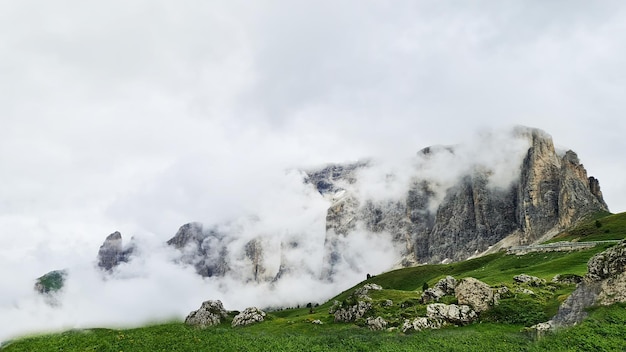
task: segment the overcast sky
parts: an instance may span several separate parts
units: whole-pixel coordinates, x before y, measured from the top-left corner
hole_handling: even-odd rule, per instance
[[[52,269],[65,267],[69,258],[92,260],[105,236],[114,231],[166,241],[184,223],[191,221],[215,222],[247,212],[271,196],[266,185],[287,169],[372,157],[402,159],[429,145],[462,143],[483,129],[520,125],[542,128],[553,136],[556,145],[576,151],[590,174],[599,178],[605,199],[613,212],[626,211],[626,164],[622,155],[626,148],[626,67],[626,5],[621,1],[307,1],[55,1],[1,1],[0,5],[0,266],[8,269],[21,264],[24,283]],[[3,276],[14,275],[14,270],[0,269]]]

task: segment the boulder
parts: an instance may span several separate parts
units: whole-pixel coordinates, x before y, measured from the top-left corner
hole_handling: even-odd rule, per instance
[[[375,318],[370,317],[368,318],[367,319],[366,323],[370,330],[374,330],[378,331],[383,330],[386,328],[388,323],[381,317],[379,316]]]
[[[456,325],[464,325],[474,321],[477,317],[476,312],[470,307],[466,305],[456,305],[454,304],[448,305],[440,303],[435,303],[427,305],[427,317],[433,319],[442,319]]]
[[[389,307],[393,306],[393,301],[389,299],[385,300],[385,301],[381,303],[381,306],[385,307]]]
[[[224,308],[222,302],[219,300],[209,300],[202,303],[201,307],[197,310],[192,312],[186,317],[185,322],[186,324],[199,327],[204,328],[220,324],[223,318],[225,318],[228,316],[227,312]]]
[[[446,277],[438,281],[433,287],[425,290],[420,298],[421,303],[435,302],[439,301],[440,298],[446,295],[450,295],[454,294],[457,283],[456,279],[451,276],[446,276]]]
[[[554,283],[569,284],[577,284],[583,281],[583,277],[575,274],[556,274],[551,281]]]
[[[122,263],[128,262],[134,251],[134,245],[131,245],[124,249],[120,232],[117,231],[107,236],[107,237],[99,249],[98,254],[98,267],[106,271],[110,272],[117,266]]]
[[[244,326],[264,321],[264,317],[267,316],[265,312],[255,307],[249,307],[234,317],[231,326],[233,327]]]
[[[353,294],[353,296],[357,298],[361,298],[366,297],[370,290],[382,290],[382,287],[376,284],[370,283],[356,289]]]
[[[317,319],[315,320],[314,321],[313,319],[312,324],[318,325],[322,325],[323,323],[321,320]]]
[[[494,293],[489,285],[481,281],[474,278],[469,277],[460,280],[455,289],[455,295],[460,305],[470,305],[477,313],[487,310],[495,303],[494,298]]]
[[[362,301],[360,301],[356,304],[348,307],[337,309],[334,314],[334,322],[352,322],[358,319],[363,317],[372,307],[371,303]]]
[[[513,278],[516,283],[520,283],[527,284],[533,286],[541,286],[545,284],[547,280],[525,274],[519,274],[521,275],[517,275]]]
[[[419,331],[427,329],[438,329],[446,325],[445,321],[440,319],[423,317],[419,317],[411,321],[407,319],[404,323],[402,327],[402,331],[405,332],[412,330]]]

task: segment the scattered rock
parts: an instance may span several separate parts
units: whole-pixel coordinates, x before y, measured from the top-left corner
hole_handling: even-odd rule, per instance
[[[378,331],[383,330],[385,329],[388,323],[382,317],[378,316],[379,317],[373,318],[371,317],[367,318],[366,324],[367,324],[370,329],[370,330],[374,330]]]
[[[389,299],[385,300],[385,301],[381,303],[381,306],[385,307],[389,307],[393,306],[393,301]]]
[[[318,318],[317,320],[313,320],[312,323],[312,324],[321,325],[324,323],[320,320]]]
[[[455,295],[459,304],[471,306],[476,312],[481,312],[486,310],[495,304],[493,291],[489,285],[481,281],[474,278],[469,277],[460,280],[455,289]]]
[[[524,288],[520,288],[518,287],[515,291],[515,292],[530,295],[535,295],[535,292],[529,289]]]
[[[192,312],[186,317],[185,322],[186,324],[199,327],[204,328],[220,324],[222,319],[227,317],[227,312],[224,308],[222,302],[219,300],[209,300],[202,303],[201,307],[197,310]]]
[[[547,280],[525,274],[522,274],[514,276],[514,281],[518,283],[522,283],[537,287],[545,284]]]
[[[334,314],[337,310],[341,308],[342,304],[338,301],[336,299],[333,303],[333,304],[329,309],[329,314]]]
[[[575,274],[556,274],[551,281],[554,283],[569,284],[577,284],[583,281],[583,277]]]
[[[356,289],[353,294],[354,297],[359,298],[363,298],[367,297],[370,298],[366,295],[368,294],[370,290],[382,290],[382,287],[376,284],[370,283],[367,284],[357,289]]]
[[[420,298],[420,302],[425,303],[431,302],[435,302],[439,301],[442,296],[454,294],[457,283],[456,279],[451,276],[447,276],[440,280],[432,287],[423,292],[422,296]]]
[[[450,323],[457,325],[464,325],[474,321],[478,317],[475,311],[470,307],[466,305],[456,305],[454,304],[448,305],[440,303],[436,303],[427,305],[427,317],[433,319],[442,319]]]
[[[402,331],[405,332],[412,330],[419,331],[427,329],[438,329],[446,325],[446,323],[444,320],[433,318],[419,317],[411,321],[407,319],[404,323],[402,327]]]
[[[507,287],[503,286],[498,288],[494,294],[494,305],[498,304],[500,299],[506,298],[510,298],[514,296],[513,292]]]
[[[370,302],[359,301],[358,303],[352,306],[344,308],[343,307],[335,311],[334,316],[334,322],[352,322],[358,319],[363,317],[372,307]]]
[[[551,320],[543,323],[539,323],[528,328],[527,331],[531,333],[535,339],[539,339],[546,335],[548,333],[554,330],[554,326],[552,321]]]
[[[267,316],[265,312],[255,307],[249,307],[242,312],[236,315],[233,319],[231,326],[233,327],[244,326],[264,321],[264,317]]]

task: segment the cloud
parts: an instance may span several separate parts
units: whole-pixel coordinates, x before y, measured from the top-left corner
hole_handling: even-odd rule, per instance
[[[284,214],[290,231],[320,234],[299,224],[321,229],[321,223],[300,206],[307,197],[284,172],[332,162],[378,159],[380,167],[362,175],[371,181],[372,196],[400,193],[413,166],[409,161],[424,146],[468,144],[476,147],[466,155],[487,155],[486,163],[510,161],[501,143],[483,144],[472,142],[472,131],[520,124],[542,128],[553,136],[556,144],[576,151],[590,174],[599,178],[605,198],[613,212],[626,211],[621,151],[626,149],[623,95],[626,82],[623,66],[626,6],[617,0],[599,3],[530,1],[517,4],[482,2],[476,4],[356,1],[307,3],[270,1],[217,3],[196,1],[174,4],[162,1],[110,2],[88,6],[76,0],[54,3],[34,0],[0,4],[0,157],[0,272],[7,284],[0,287],[1,310],[16,324],[0,327],[0,337],[36,328],[36,314],[59,314],[57,321],[70,323],[76,315],[63,316],[37,302],[31,292],[33,279],[52,269],[88,267],[105,235],[117,230],[156,245],[168,239],[186,221],[217,223],[262,209],[270,220],[257,230],[277,240],[291,236],[279,230],[273,214]],[[137,277],[103,290],[111,300],[125,297],[121,291],[137,283],[156,289],[162,284]],[[303,264],[310,267],[320,248],[310,247]],[[298,201],[283,203],[287,194],[296,192]],[[504,185],[510,176],[503,172],[496,178]],[[323,207],[324,200],[314,200],[312,207]],[[389,170],[400,176],[388,180]],[[333,287],[321,290],[329,296]]]

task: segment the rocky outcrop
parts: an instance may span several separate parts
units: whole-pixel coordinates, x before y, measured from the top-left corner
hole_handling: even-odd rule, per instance
[[[371,303],[362,301],[359,301],[354,305],[346,307],[342,307],[338,309],[334,312],[334,322],[353,322],[358,319],[363,318],[372,307]]]
[[[476,312],[481,312],[486,310],[493,306],[495,302],[493,291],[489,285],[481,281],[474,278],[468,277],[460,280],[455,289],[455,295],[459,304],[471,306]]]
[[[445,321],[441,319],[423,317],[419,317],[412,320],[406,319],[402,326],[402,331],[405,332],[412,330],[418,331],[430,329],[439,329],[444,326],[447,325]]]
[[[454,325],[465,325],[475,320],[479,317],[472,308],[466,305],[460,305],[452,304],[448,305],[440,303],[436,303],[427,305],[427,317],[433,319],[442,319]]]
[[[454,295],[457,283],[456,279],[452,276],[448,276],[438,281],[433,287],[423,292],[420,298],[420,302],[425,303],[432,302],[436,302],[440,300],[442,296],[449,295]]]
[[[186,317],[185,322],[186,324],[194,326],[201,328],[204,328],[220,324],[222,320],[228,316],[227,312],[224,308],[222,302],[219,300],[209,300],[202,303],[201,307],[197,310],[192,312]]]
[[[527,284],[531,286],[543,286],[546,282],[546,280],[533,276],[532,276],[525,274],[521,274],[513,277],[513,279],[516,283],[520,283]]]
[[[332,204],[327,211],[326,224],[327,276],[332,276],[336,265],[342,260],[339,244],[357,229],[386,236],[399,248],[402,267],[427,262],[458,261],[483,252],[504,240],[510,245],[529,244],[550,236],[595,212],[608,210],[596,178],[589,177],[574,151],[557,152],[550,136],[541,130],[521,127],[514,130],[506,142],[520,148],[519,166],[512,166],[510,183],[502,182],[502,175],[497,173],[498,165],[478,161],[469,165],[452,184],[420,171],[435,168],[458,168],[458,164],[468,165],[460,147],[431,147],[420,151],[415,161],[414,175],[402,196],[392,196],[373,199],[363,195],[359,188],[359,176],[373,166],[372,162],[355,166],[333,165],[311,174],[310,181]],[[495,146],[505,149],[509,146]]]
[[[383,317],[377,316],[379,317],[373,318],[371,317],[366,319],[366,324],[369,328],[371,330],[378,331],[386,329],[387,325],[388,325],[387,321],[382,318]]]
[[[50,295],[55,293],[62,289],[64,285],[67,274],[67,270],[54,270],[36,279],[34,289],[37,293],[42,294],[46,294]]]
[[[368,295],[369,291],[374,290],[378,291],[383,289],[380,285],[369,283],[361,287],[356,289],[352,294],[355,298],[360,299],[370,299]]]
[[[98,267],[106,271],[110,271],[121,263],[128,262],[135,249],[133,245],[123,248],[122,237],[120,233],[116,231],[108,236],[100,248],[98,254]]]
[[[244,326],[264,321],[266,314],[265,312],[255,307],[249,307],[234,317],[232,323],[232,327]]]
[[[584,277],[574,274],[558,274],[553,277],[551,281],[554,283],[569,284],[577,284],[582,282],[583,278]]]
[[[576,289],[563,303],[559,308],[558,312],[548,323],[555,327],[569,326],[580,322],[588,315],[585,309],[593,305],[609,305],[618,302],[626,302],[626,240],[601,253],[597,254],[588,261],[588,271]]]

